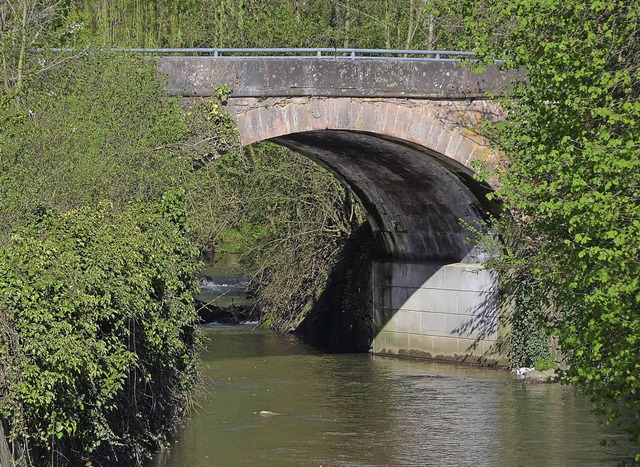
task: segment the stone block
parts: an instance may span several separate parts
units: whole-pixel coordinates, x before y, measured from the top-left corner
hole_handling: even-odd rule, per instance
[[[402,309],[407,310],[415,310],[419,311],[423,309],[422,307],[424,303],[419,293],[420,289],[405,287],[392,287],[388,289],[391,294],[391,308],[398,310]]]
[[[295,107],[292,105],[287,105],[282,107],[280,111],[281,116],[277,117],[283,120],[286,131],[285,133],[278,132],[277,135],[281,135],[293,133],[293,132],[297,131],[294,126],[294,111]]]
[[[443,313],[450,313],[454,314],[457,313],[457,291],[444,290],[430,290],[429,299],[431,302],[431,311]]]
[[[374,306],[373,313],[373,321],[374,329],[379,331],[384,330],[395,331],[395,324],[393,320],[396,310],[391,309],[389,308]]]
[[[482,292],[463,290],[456,291],[457,305],[456,313],[463,315],[469,315],[474,316],[480,314],[484,308],[483,306],[485,301],[489,299],[488,294]]]
[[[402,333],[419,333],[421,317],[421,313],[416,311],[402,310],[398,310],[395,314],[391,320],[393,323],[394,331]]]
[[[459,337],[470,337],[477,334],[477,328],[479,324],[472,316],[452,314],[446,314],[446,329],[447,335]]]
[[[379,331],[374,337],[371,344],[373,353],[382,353],[386,348],[386,337],[387,331]]]
[[[308,105],[310,109],[311,115],[314,121],[314,128],[316,128],[316,124],[319,124],[319,128],[326,128],[327,99],[314,98],[310,100]]]
[[[450,130],[442,129],[438,137],[436,145],[431,147],[441,154],[446,155],[446,150],[450,143],[454,133]]]
[[[457,353],[465,355],[476,355],[481,356],[484,352],[484,348],[481,341],[473,338],[456,338],[457,344]]]
[[[393,294],[394,288],[385,286],[374,286],[374,306],[376,307],[390,309],[398,309],[393,307]]]
[[[405,139],[418,143],[422,141],[425,133],[433,126],[430,118],[418,109],[413,109],[410,115],[410,119],[406,128],[405,135]]]
[[[307,131],[312,129],[311,121],[310,110],[306,105],[296,105],[293,110],[293,125],[292,125],[296,132]]]
[[[269,118],[266,114],[269,112],[265,109],[260,109],[257,111],[251,113],[250,118],[250,122],[248,130],[254,136],[256,142],[264,139],[268,137],[266,131],[265,120]]]
[[[335,129],[338,116],[338,109],[337,111],[339,99],[325,99],[325,112],[324,117],[326,124],[326,128],[330,128]]]
[[[446,287],[445,269],[441,266],[435,264],[431,264],[429,268],[425,268],[422,272],[421,276],[427,276],[427,278],[422,284],[419,288],[428,289],[445,289]],[[430,275],[429,274],[430,271],[434,271]]]
[[[409,349],[409,334],[394,332],[385,332],[385,347],[388,351],[392,351],[394,353],[399,353],[399,351]]]
[[[453,356],[459,354],[457,338],[446,337],[432,336],[433,348],[433,354],[435,357],[440,356]]]
[[[393,126],[389,134],[392,136],[402,139],[405,139],[406,135],[406,129],[408,125],[411,114],[411,109],[403,106],[398,108],[394,121]]]
[[[454,155],[457,154],[461,141],[463,137],[459,131],[453,131],[452,136],[443,154],[450,158],[454,158]]]
[[[428,312],[426,313],[421,313],[421,318],[419,331],[421,335],[438,336],[446,336],[450,334],[447,328],[447,314],[444,313]]]
[[[382,134],[388,134],[390,135],[393,130],[397,116],[398,109],[398,105],[393,103],[384,103],[385,111],[385,115],[384,122],[382,128]]]
[[[389,107],[386,102],[377,100],[370,102],[373,108],[371,112],[375,114],[375,118],[374,129],[368,130],[375,133],[379,133],[381,128],[383,128],[387,121],[387,114]]]
[[[351,104],[349,99],[343,98],[339,98],[336,104],[336,113],[333,128],[338,129],[350,129],[350,122],[349,115]]]
[[[349,108],[348,119],[349,117],[349,129],[360,130],[362,126],[362,122],[363,106],[361,105],[350,105]]]
[[[433,337],[427,335],[409,334],[409,349],[432,356],[433,352]]]
[[[441,132],[446,131],[441,128],[441,125],[434,124],[428,131],[425,135],[423,145],[428,148],[433,150],[437,150],[438,142],[441,136]]]
[[[365,102],[360,105],[361,111],[358,116],[356,122],[358,130],[363,131],[374,133],[379,132],[378,110],[378,106],[373,103],[369,102]]]
[[[375,285],[398,286],[413,288],[443,288],[444,282],[444,271],[442,271],[443,263],[434,263],[386,262],[378,262],[373,264],[375,281]]]
[[[460,290],[473,291],[482,291],[487,290],[493,287],[497,281],[496,272],[483,269],[481,265],[477,265],[465,263],[453,263],[447,265],[444,270],[445,280],[448,288]]]

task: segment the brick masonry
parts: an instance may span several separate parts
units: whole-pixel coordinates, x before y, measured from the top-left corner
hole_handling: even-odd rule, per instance
[[[365,132],[415,144],[433,150],[437,155],[472,171],[475,161],[493,168],[501,158],[473,128],[485,121],[496,122],[504,116],[501,106],[487,100],[435,100],[345,97],[306,97],[287,98],[229,98],[227,109],[239,126],[242,144],[247,145],[260,141],[294,133],[329,129]]]

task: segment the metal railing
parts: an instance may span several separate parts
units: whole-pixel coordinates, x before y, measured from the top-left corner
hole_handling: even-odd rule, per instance
[[[271,57],[275,58],[296,57],[331,59],[388,59],[431,60],[444,61],[456,61],[474,56],[474,52],[460,51],[416,50],[394,49],[325,48],[114,48],[110,51],[140,53],[158,55],[177,55],[210,56],[218,58],[249,57]],[[52,49],[59,52],[78,52],[78,49]]]

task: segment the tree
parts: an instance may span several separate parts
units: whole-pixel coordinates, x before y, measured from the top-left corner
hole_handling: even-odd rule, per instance
[[[413,49],[454,48],[469,48],[468,36],[463,33],[465,14],[471,10],[465,7],[465,0],[388,0],[372,2],[368,0],[191,0],[187,1],[167,0],[129,0],[111,1],[67,0],[65,12],[60,23],[69,30],[73,29],[77,34],[68,34],[62,38],[68,41],[75,40],[100,46],[141,47],[348,47]]]
[[[532,252],[525,262],[507,258],[511,264],[529,270],[540,283],[556,312],[546,317],[550,331],[558,336],[568,367],[562,378],[584,390],[610,420],[620,423],[636,444],[640,443],[640,237],[640,83],[638,65],[640,58],[640,5],[637,0],[591,1],[517,0],[499,3],[484,10],[484,18],[475,34],[487,44],[498,43],[486,33],[501,24],[508,24],[498,45],[482,49],[492,58],[504,59],[506,67],[524,70],[525,77],[503,103],[509,112],[505,122],[488,131],[506,155],[505,164],[493,174],[501,187],[496,194],[505,200],[526,241],[524,246]]]
[[[235,136],[215,132],[224,121],[205,112],[185,112],[164,91],[154,65],[142,57],[94,52],[83,57],[60,54],[66,66],[43,69],[3,96],[0,141],[0,391],[0,459],[3,464],[56,465],[129,465],[137,463],[167,439],[190,403],[190,391],[195,383],[197,358],[196,315],[193,300],[200,242],[210,242],[212,210],[200,209],[212,188],[213,178],[207,170],[194,170],[211,153],[234,150]],[[209,129],[207,137],[195,139],[189,128]]]
[[[317,163],[288,149],[269,143],[264,143],[248,149],[245,163],[235,168],[226,167],[230,160],[221,161],[217,171],[222,177],[232,175],[239,183],[226,183],[226,188],[238,191],[234,197],[239,201],[235,210],[241,220],[236,226],[236,238],[245,241],[246,257],[251,263],[255,272],[251,286],[258,290],[257,297],[264,324],[281,332],[294,331],[325,287],[330,271],[347,239],[364,220],[364,216],[348,190],[328,171],[319,167]]]
[[[0,246],[0,430],[7,436],[15,465],[139,465],[149,452],[168,439],[189,406],[190,391],[197,377],[195,310],[193,301],[197,251],[184,234],[182,225],[174,220],[182,218],[181,192],[168,192],[156,206],[133,204],[122,210],[107,201],[96,207],[84,207],[61,214],[51,211],[42,213],[38,220],[14,228],[10,239]]]

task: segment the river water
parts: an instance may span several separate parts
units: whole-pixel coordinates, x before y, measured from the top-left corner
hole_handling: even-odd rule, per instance
[[[599,428],[586,400],[575,396],[573,389],[565,386],[523,384],[507,371],[358,354],[324,354],[309,347],[291,335],[281,335],[247,326],[206,328],[207,347],[203,353],[205,385],[197,408],[169,449],[149,465],[158,466],[401,466],[593,466],[614,465],[623,459],[620,448],[602,447],[598,442],[604,437],[612,438]]]

